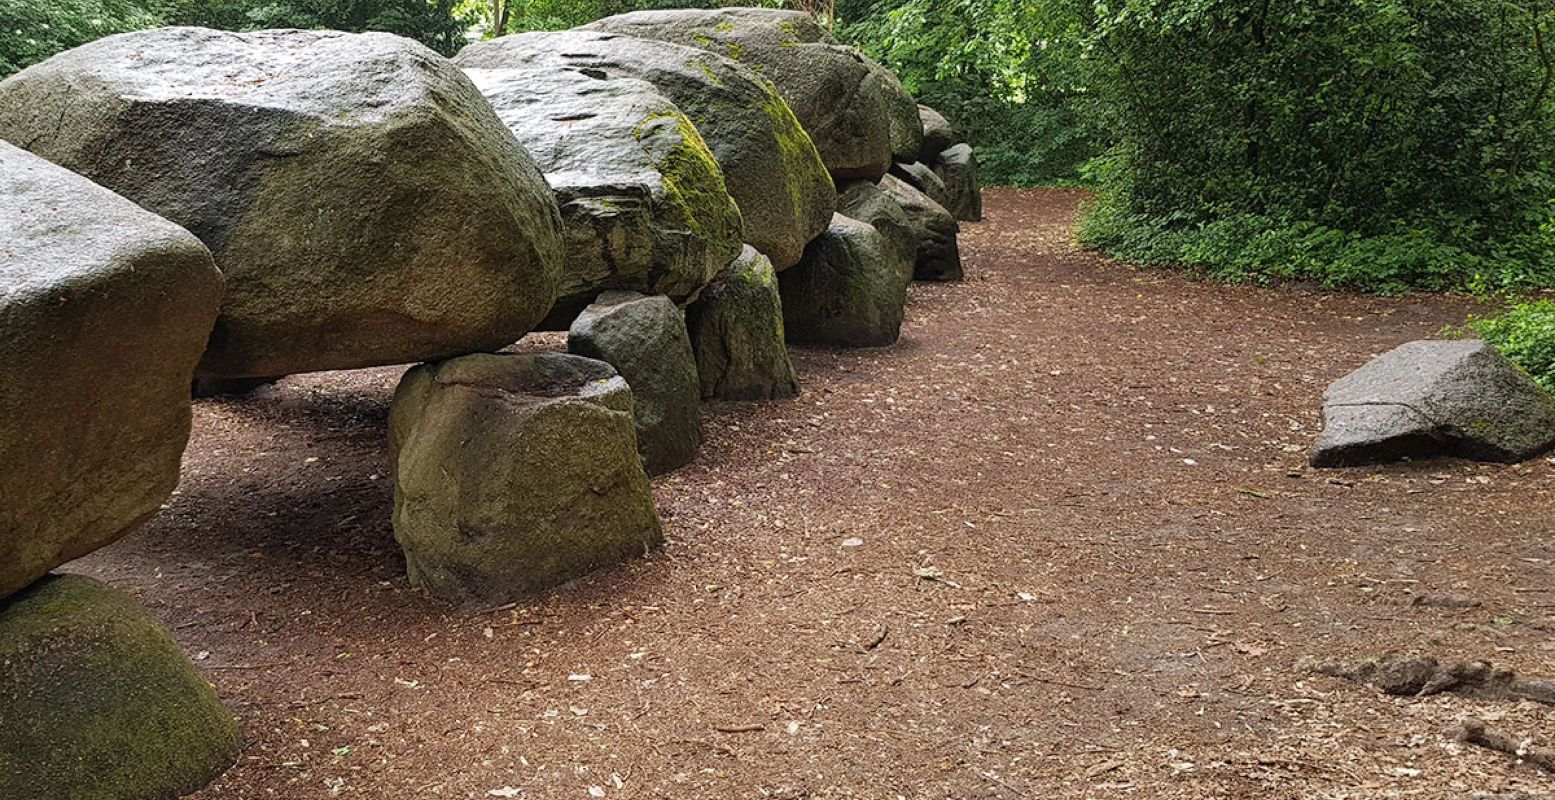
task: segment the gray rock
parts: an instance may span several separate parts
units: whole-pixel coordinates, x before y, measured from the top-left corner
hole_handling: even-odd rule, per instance
[[[901,88],[876,76],[877,65],[853,48],[841,44],[810,15],[801,11],[766,8],[723,8],[638,11],[609,17],[582,27],[696,47],[745,63],[769,79],[793,110],[835,178],[880,176],[889,168],[893,152],[891,111],[900,105],[900,97],[886,95]]]
[[[603,290],[630,290],[665,295],[683,305],[742,250],[742,222],[716,160],[691,121],[650,83],[633,79],[600,79],[549,61],[517,69],[465,71],[543,170],[561,208],[566,254],[559,279],[557,306],[552,310],[553,326],[563,327]]]
[[[221,278],[206,247],[186,231],[75,174],[0,141],[0,360],[5,364],[0,386],[0,489],[0,598],[19,590],[58,565],[114,542],[154,514],[178,483],[181,456],[190,431],[189,385],[221,301]]]
[[[749,245],[686,310],[686,321],[696,359],[703,399],[747,401],[770,401],[796,396],[800,389],[785,341],[782,306],[776,273],[768,259]]]
[[[889,173],[896,177],[919,191],[941,206],[948,206],[948,195],[945,183],[936,172],[924,163],[894,163]]]
[[[959,137],[953,127],[941,113],[928,106],[920,104],[917,107],[923,130],[923,138],[920,152],[913,160],[934,165],[937,157],[944,151],[960,141]]]
[[[235,720],[158,621],[123,593],[81,576],[49,575],[0,603],[0,798],[76,800],[161,800],[194,793],[231,766],[240,751]]]
[[[894,198],[888,195],[872,180],[856,179],[839,184],[839,213],[874,226],[887,243],[892,259],[905,282],[911,282],[914,278],[919,244],[927,235],[918,220],[908,214]]]
[[[873,226],[838,214],[826,232],[810,244],[800,265],[779,275],[785,330],[789,342],[860,347],[887,346],[897,341],[904,316],[907,285],[894,262],[887,244]]]
[[[946,198],[943,204],[958,221],[980,221],[982,217],[982,200],[979,163],[971,146],[963,143],[943,151],[936,160],[934,170],[943,183]]]
[[[470,45],[456,59],[465,68],[571,69],[596,78],[637,78],[650,82],[692,120],[722,167],[727,187],[743,215],[744,241],[758,247],[781,270],[797,262],[807,242],[825,228],[835,205],[835,187],[818,153],[787,104],[768,81],[737,62],[706,51],[665,42],[591,31],[516,34]]]
[[[958,240],[959,226],[952,214],[926,195],[893,176],[887,175],[878,184],[879,189],[898,204],[912,222],[916,244],[915,275],[917,280],[946,281],[962,280],[963,276]]]
[[[391,407],[391,445],[397,458],[394,533],[404,550],[411,582],[440,597],[457,601],[501,602],[566,582],[595,569],[643,553],[662,540],[662,530],[636,446],[631,390],[607,363],[565,354],[478,354],[412,368],[402,380]]]
[[[0,82],[0,136],[75,171],[188,229],[208,245],[227,280],[223,308],[200,372],[211,378],[274,377],[293,373],[430,359],[505,346],[529,331],[550,309],[561,248],[558,211],[539,170],[469,81],[446,58],[397,35],[306,31],[221,32],[196,28],[167,28],[112,36],[56,56]]]
[[[891,136],[894,162],[910,162],[916,160],[923,147],[923,127],[916,102],[897,77],[891,70],[871,60],[869,62],[874,81],[879,84],[879,90],[887,100],[887,113]]]
[[[568,337],[568,350],[573,354],[609,363],[628,384],[633,394],[638,446],[648,475],[658,475],[692,462],[703,438],[699,415],[700,387],[696,364],[684,319],[679,309],[664,296],[646,296],[633,292],[606,292],[573,322]]]
[[[1352,466],[1416,458],[1451,457],[1510,463],[1533,457],[1555,445],[1555,401],[1521,371],[1483,341],[1414,341],[1393,349],[1332,384],[1324,395],[1324,429],[1309,458],[1318,467]]]

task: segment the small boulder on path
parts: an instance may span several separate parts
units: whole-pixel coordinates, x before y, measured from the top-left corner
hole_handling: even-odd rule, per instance
[[[835,187],[816,148],[790,108],[769,81],[750,69],[718,54],[673,43],[602,32],[577,30],[515,34],[472,44],[460,52],[455,62],[468,69],[566,69],[597,79],[636,78],[650,82],[690,118],[721,166],[728,191],[737,203],[743,219],[744,239],[770,257],[779,271],[798,262],[805,244],[825,229],[835,206]]]
[[[934,170],[943,184],[945,196],[944,206],[958,221],[981,221],[983,213],[979,163],[971,146],[964,143],[949,148],[941,153],[935,162]]]
[[[18,800],[160,800],[194,794],[232,765],[241,745],[235,720],[162,625],[127,595],[84,576],[49,575],[0,603],[0,797]]]
[[[934,281],[958,281],[964,277],[958,245],[959,225],[953,215],[940,204],[905,182],[890,174],[880,180],[878,188],[901,208],[912,222],[914,239],[916,243],[914,276],[917,280]],[[844,198],[838,202],[843,209],[849,206],[849,200]]]
[[[685,311],[703,399],[742,401],[771,401],[799,395],[800,387],[786,344],[777,274],[767,258],[748,245]]]
[[[566,354],[477,354],[412,368],[400,382],[390,410],[390,440],[396,458],[394,532],[405,553],[411,583],[452,601],[503,602],[569,581],[595,569],[641,554],[662,540],[662,529],[637,448],[632,391],[608,363]]]
[[[1353,466],[1432,457],[1452,457],[1510,463],[1533,457],[1555,445],[1555,401],[1525,374],[1482,340],[1448,341],[1413,341],[1382,355],[1331,385],[1323,397],[1324,430],[1309,456],[1313,467]]]
[[[888,244],[872,225],[837,214],[827,231],[811,243],[799,265],[779,275],[785,330],[789,342],[857,347],[877,347],[889,345],[897,341],[903,320],[907,284],[894,261]]]
[[[638,446],[648,475],[663,474],[693,461],[703,437],[699,415],[700,387],[695,359],[682,312],[665,297],[618,291],[604,293],[573,322],[568,337],[568,350],[573,354],[609,363],[628,384],[633,394]]]
[[[238,33],[184,27],[113,35],[51,57],[0,82],[0,136],[92,180],[191,231],[208,246],[227,281],[222,310],[199,371],[207,378],[271,378],[294,373],[412,362],[504,347],[530,331],[551,308],[562,249],[558,208],[541,172],[468,79],[450,61],[412,40],[383,33],[283,30]]]
[[[0,358],[4,364],[0,388],[0,598],[13,593],[60,565],[118,540],[155,514],[179,482],[181,458],[191,427],[190,383],[221,303],[222,280],[206,247],[190,233],[82,177],[0,141]]]
[[[558,273],[558,299],[546,327],[563,328],[603,290],[628,290],[665,295],[681,305],[693,297],[743,248],[741,214],[728,192],[721,169],[692,122],[650,83],[629,78],[601,79],[547,62],[525,68],[465,71],[544,172],[561,208],[566,256]]]

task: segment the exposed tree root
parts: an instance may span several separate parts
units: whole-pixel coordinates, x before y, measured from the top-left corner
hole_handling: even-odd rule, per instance
[[[1379,658],[1346,663],[1333,661],[1310,664],[1309,671],[1369,684],[1388,694],[1406,696],[1425,696],[1446,692],[1482,699],[1529,700],[1555,706],[1555,679],[1520,676],[1509,667],[1494,665],[1487,661],[1440,663],[1435,658],[1389,654]]]
[[[1477,718],[1464,719],[1457,737],[1464,742],[1507,754],[1546,771],[1555,772],[1555,751],[1549,748],[1535,747],[1525,740],[1519,741],[1510,736],[1488,729],[1484,721]]]

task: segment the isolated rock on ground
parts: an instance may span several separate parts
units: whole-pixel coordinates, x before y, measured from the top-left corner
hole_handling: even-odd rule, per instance
[[[607,363],[565,354],[477,354],[412,368],[402,380],[391,406],[391,445],[396,457],[394,532],[406,555],[410,581],[436,596],[455,601],[502,602],[571,580],[602,566],[641,554],[662,540],[662,530],[636,444],[632,391]]]
[[[189,229],[210,248],[227,281],[223,308],[200,372],[215,378],[274,377],[293,373],[415,361],[503,347],[529,331],[551,307],[561,247],[557,207],[541,173],[471,83],[446,59],[410,40],[390,35],[288,30],[232,33],[195,28],[167,28],[112,36],[55,56],[0,82],[0,136],[76,172]]]
[[[946,198],[942,205],[959,221],[980,221],[982,217],[982,198],[979,163],[971,146],[963,143],[954,146],[942,152],[936,160],[934,170],[943,183]]]
[[[873,180],[857,179],[839,184],[838,214],[867,223],[876,228],[889,246],[892,258],[903,278],[904,283],[911,282],[914,278],[919,245],[928,234],[921,224],[906,212],[894,197],[887,195]]]
[[[905,182],[948,210],[948,195],[946,186],[941,177],[932,169],[924,163],[894,163],[889,173]]]
[[[897,341],[904,316],[906,285],[882,236],[870,225],[838,214],[826,232],[810,244],[800,265],[779,275],[785,330],[789,342],[862,347],[886,346]]]
[[[917,107],[923,131],[923,137],[920,151],[912,160],[933,165],[939,154],[961,141],[954,128],[940,112],[926,105],[919,104]]]
[[[879,183],[879,189],[896,202],[912,221],[917,245],[915,263],[915,276],[918,280],[945,281],[962,280],[963,274],[958,242],[959,225],[949,211],[926,195],[894,176],[887,175]]]
[[[192,234],[79,176],[0,141],[0,357],[5,363],[0,389],[0,481],[0,597],[15,592],[61,564],[114,542],[154,514],[178,483],[181,455],[190,433],[190,384],[221,301],[222,283],[208,250]]]
[[[495,70],[473,69],[465,71],[544,172],[561,208],[565,251],[550,327],[564,327],[603,290],[628,290],[665,295],[681,305],[693,297],[743,248],[741,213],[730,196],[717,161],[689,119],[650,83],[634,79],[599,79],[549,61],[524,68]]]
[[[686,310],[686,321],[695,357],[703,399],[742,401],[769,401],[798,396],[800,388],[785,341],[782,307],[776,273],[768,259],[748,245]]]
[[[682,312],[667,298],[620,291],[604,293],[573,322],[568,337],[568,350],[573,354],[609,363],[631,388],[639,451],[648,475],[661,474],[692,462],[704,437],[699,416],[700,388],[695,359]]]
[[[666,42],[592,31],[529,32],[471,44],[456,59],[460,67],[480,69],[566,69],[599,79],[636,78],[650,82],[692,120],[722,168],[727,187],[743,216],[744,240],[768,255],[779,270],[797,263],[805,244],[825,228],[835,205],[835,189],[820,156],[789,107],[769,82],[739,63],[707,51]]]
[[[1508,463],[1531,458],[1555,445],[1555,401],[1514,365],[1481,340],[1433,341],[1413,341],[1382,355],[1331,385],[1324,396],[1324,429],[1309,458],[1318,467],[1355,466],[1413,458],[1452,457]]]
[[[886,94],[901,87],[878,79],[876,65],[855,49],[842,44],[807,13],[793,10],[761,8],[722,8],[637,11],[614,16],[586,25],[581,29],[603,31],[677,43],[713,52],[750,66],[771,81],[798,118],[834,177],[877,177],[887,172],[893,157],[891,114],[901,98]]]
[[[0,798],[88,800],[162,800],[196,792],[231,766],[237,758],[240,743],[234,719],[176,644],[166,629],[127,595],[85,577],[50,574],[0,604]]]

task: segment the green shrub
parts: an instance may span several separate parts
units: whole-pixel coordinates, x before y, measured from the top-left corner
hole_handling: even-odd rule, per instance
[[[158,10],[132,0],[0,0],[0,78],[57,53],[111,34],[159,26],[165,22]]]
[[[1555,391],[1555,300],[1543,299],[1516,305],[1498,315],[1482,318],[1471,318],[1468,326],[1508,358],[1526,371],[1540,386],[1549,391]]]
[[[1130,0],[1110,4],[1063,0],[1086,57],[1086,84],[1101,100],[1096,124],[1117,137],[1096,171],[1104,191],[1083,231],[1083,241],[1123,257],[1195,267],[1221,279],[1290,278],[1382,291],[1409,289],[1492,289],[1552,283],[1549,199],[1555,192],[1550,166],[1555,157],[1555,61],[1546,38],[1555,31],[1555,16],[1534,0],[1272,0],[1266,3],[1207,3],[1200,0]]]

